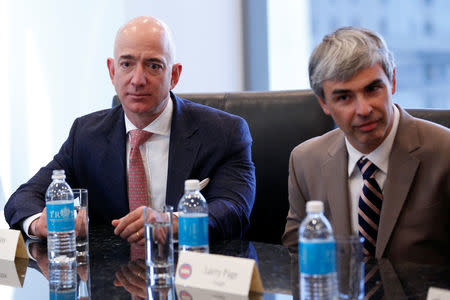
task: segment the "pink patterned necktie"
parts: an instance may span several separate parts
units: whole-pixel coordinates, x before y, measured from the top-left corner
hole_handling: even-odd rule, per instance
[[[141,155],[139,148],[143,143],[149,139],[152,134],[153,133],[138,129],[130,130],[130,142],[131,148],[129,160],[128,185],[128,190],[129,204],[130,212],[141,206],[146,206],[150,205],[148,197],[147,187],[147,183],[145,171]]]

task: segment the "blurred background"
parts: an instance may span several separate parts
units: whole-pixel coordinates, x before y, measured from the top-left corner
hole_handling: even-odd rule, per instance
[[[114,39],[117,29],[131,18],[142,15],[151,15],[165,21],[173,30],[177,47],[177,61],[183,63],[183,72],[175,92],[228,92],[250,90],[288,90],[309,88],[307,77],[307,63],[311,51],[324,35],[342,26],[363,26],[381,33],[394,53],[397,63],[397,91],[394,101],[407,108],[450,108],[449,94],[450,62],[450,23],[446,20],[450,10],[450,2],[445,0],[191,0],[114,0],[61,0],[0,0],[0,57],[2,61],[0,73],[0,210],[15,189],[51,160],[67,137],[71,125],[76,117],[98,110],[108,108],[115,93],[107,72],[106,59],[112,55]]]

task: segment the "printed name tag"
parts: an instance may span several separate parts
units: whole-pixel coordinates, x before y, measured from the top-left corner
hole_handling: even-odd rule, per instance
[[[256,262],[252,259],[232,257],[228,256],[182,251],[179,255],[175,279],[177,290],[182,290],[182,287],[188,287],[205,290],[217,291],[228,294],[243,295],[248,295],[250,291],[263,293],[263,288]]]
[[[442,289],[440,288],[430,287],[428,291],[427,300],[439,300],[450,299],[450,290]]]
[[[25,258],[28,259],[28,257],[25,246],[23,238],[20,231],[16,230],[8,229],[0,229],[0,259],[11,261],[14,261],[15,257]]]

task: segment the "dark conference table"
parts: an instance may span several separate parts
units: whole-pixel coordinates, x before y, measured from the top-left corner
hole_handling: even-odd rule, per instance
[[[142,274],[145,274],[145,260],[142,251],[136,258],[130,259],[130,244],[113,234],[112,227],[98,226],[90,226],[89,249],[90,253],[89,264],[78,268],[79,278],[83,277],[88,284],[82,288],[86,291],[90,288],[90,299],[139,299],[147,297],[147,288]],[[252,258],[257,261],[258,266],[265,292],[264,294],[251,294],[247,299],[299,299],[298,278],[298,256],[289,254],[288,248],[278,245],[235,240],[216,243],[210,245],[210,253]],[[379,265],[386,299],[426,299],[429,286],[450,289],[450,266],[441,265],[437,266],[421,265],[410,263],[393,263],[385,259],[373,262]],[[49,292],[47,276],[47,252],[45,243],[32,243],[29,248],[35,257],[41,257],[36,261],[31,259],[22,267],[24,275],[23,287],[17,288],[0,285],[0,298],[5,300],[12,299],[49,299]],[[217,299],[230,299],[233,297],[223,296]],[[16,267],[20,268],[20,260],[16,260]],[[153,299],[158,299],[156,290]]]

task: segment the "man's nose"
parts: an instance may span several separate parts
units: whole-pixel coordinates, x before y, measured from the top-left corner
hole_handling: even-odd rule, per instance
[[[367,99],[363,96],[357,96],[356,103],[356,112],[358,115],[365,116],[369,115],[372,111],[373,109],[370,103],[369,99]]]
[[[142,86],[146,84],[146,76],[144,70],[141,65],[138,64],[135,70],[134,71],[133,76],[131,82],[133,86]]]

